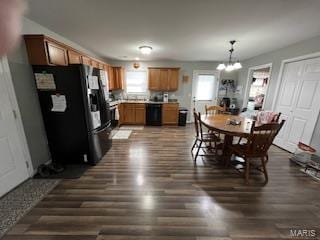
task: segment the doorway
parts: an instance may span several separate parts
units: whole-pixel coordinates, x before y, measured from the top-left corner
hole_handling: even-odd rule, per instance
[[[281,113],[281,118],[286,120],[285,124],[273,143],[291,152],[295,151],[297,145],[300,141],[305,144],[309,145],[311,141],[320,110],[320,61],[320,57],[315,58],[298,60],[299,59],[283,61],[280,74],[281,83],[274,106],[274,110]]]
[[[258,66],[250,68],[249,68],[248,72],[248,76],[246,89],[245,98],[243,104],[243,108],[249,110],[249,111],[258,110],[263,110],[267,94],[267,92],[271,75],[272,65],[273,64],[267,64],[265,65]]]
[[[19,112],[12,84],[8,63],[6,58],[0,58],[0,167],[0,197],[8,192],[29,177],[31,172],[29,174],[28,168],[32,169],[29,153],[26,146],[26,142],[21,121],[19,117]]]
[[[216,105],[217,103],[217,98],[218,94],[217,93],[218,89],[219,77],[220,74],[219,71],[209,70],[196,70],[193,72],[193,76],[192,99],[192,104],[191,102],[192,109],[195,108],[197,112],[205,113],[205,105]]]

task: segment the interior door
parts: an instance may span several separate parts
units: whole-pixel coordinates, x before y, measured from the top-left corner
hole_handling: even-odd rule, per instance
[[[7,82],[9,76],[5,73],[4,68],[3,59],[0,59],[0,197],[25,180],[29,177],[26,161],[23,154],[23,148],[20,142],[19,135],[14,112],[9,96],[9,90]]]
[[[285,64],[282,79],[282,84],[280,89],[276,106],[276,111],[281,112],[282,119],[287,121],[274,142],[277,145],[291,152],[295,151],[298,142],[300,141],[306,144],[310,144],[311,139],[320,110],[320,62],[320,58],[314,58]]]
[[[217,97],[218,77],[218,73],[215,71],[194,71],[193,81],[192,98],[193,104],[192,102],[192,107],[195,108],[197,112],[205,113],[205,105],[216,105],[217,103]]]

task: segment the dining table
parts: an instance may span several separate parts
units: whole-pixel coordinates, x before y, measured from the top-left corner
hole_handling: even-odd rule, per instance
[[[234,137],[244,138],[248,138],[250,134],[252,123],[253,125],[253,120],[239,115],[221,114],[202,114],[201,117],[202,124],[211,131],[224,135],[224,141],[222,147],[222,156],[224,160],[226,165],[229,165],[231,160],[231,153],[228,146],[233,144]],[[236,122],[236,121],[240,124],[234,125],[230,122]]]

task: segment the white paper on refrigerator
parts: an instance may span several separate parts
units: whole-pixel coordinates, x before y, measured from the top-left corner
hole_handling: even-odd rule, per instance
[[[88,76],[88,81],[90,90],[91,89],[99,89],[98,78],[97,76]]]
[[[53,112],[65,112],[67,106],[66,99],[65,95],[51,95],[52,103],[53,106],[51,110]]]
[[[53,74],[40,73],[36,73],[34,74],[35,76],[37,89],[42,90],[56,90],[56,86],[54,80]]]

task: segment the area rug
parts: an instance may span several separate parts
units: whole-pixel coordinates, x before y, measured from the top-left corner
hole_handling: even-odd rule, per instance
[[[123,125],[125,126],[121,126],[120,129],[121,130],[143,130],[144,128],[144,126],[131,126]]]
[[[128,139],[130,136],[132,132],[132,130],[118,130],[112,137],[112,139]]]
[[[12,227],[29,211],[53,189],[59,182],[59,180],[45,179],[29,179],[7,194],[0,198],[0,238]]]

